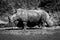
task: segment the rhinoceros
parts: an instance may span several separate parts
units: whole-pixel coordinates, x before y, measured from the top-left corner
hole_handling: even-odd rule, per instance
[[[48,25],[52,26],[53,25],[53,21],[51,20],[49,15],[46,11],[42,10],[29,10],[23,9],[19,8],[21,9],[17,9],[17,13],[11,16],[10,15],[11,22],[13,22],[18,19],[24,21],[22,22],[27,22],[28,26],[29,25],[31,24],[32,25],[41,24],[42,21],[46,22]],[[21,22],[21,21],[20,20],[20,22]],[[30,24],[29,23],[30,21]],[[20,24],[20,23],[19,22],[19,24]]]

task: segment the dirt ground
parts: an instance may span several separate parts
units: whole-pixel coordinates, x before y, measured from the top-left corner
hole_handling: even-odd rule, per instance
[[[0,30],[0,40],[59,40],[60,38],[60,29],[50,30],[52,29],[35,29],[37,30],[33,29],[35,30]]]

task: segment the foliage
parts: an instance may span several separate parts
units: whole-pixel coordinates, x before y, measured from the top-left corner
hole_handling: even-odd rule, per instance
[[[50,0],[0,0],[0,9],[2,12],[6,12],[7,11],[12,12],[10,11],[14,8],[15,9],[19,8],[28,9],[34,9],[38,8],[38,7],[48,11],[48,10],[51,11],[60,11],[60,1],[58,0],[52,0],[54,1]]]
[[[60,11],[60,0],[42,0],[40,5],[37,7],[40,7],[45,10],[47,11],[54,12]]]

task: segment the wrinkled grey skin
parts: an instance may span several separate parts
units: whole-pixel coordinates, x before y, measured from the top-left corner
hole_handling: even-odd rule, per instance
[[[31,10],[21,9],[17,9],[17,13],[11,16],[10,15],[11,22],[15,22],[14,21],[21,18],[24,22],[29,21],[27,20],[33,21],[37,20],[37,21],[41,18],[47,22],[48,24],[48,25],[52,26],[53,25],[53,21],[51,20],[49,15],[46,11],[42,10]]]

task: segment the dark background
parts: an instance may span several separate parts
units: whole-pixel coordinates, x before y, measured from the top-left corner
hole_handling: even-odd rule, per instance
[[[30,9],[34,8],[35,9],[40,8],[50,11],[60,11],[60,0],[0,0],[0,10],[1,12],[5,12],[8,11],[8,12],[12,10],[13,8],[17,9],[17,8]]]

